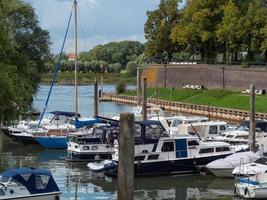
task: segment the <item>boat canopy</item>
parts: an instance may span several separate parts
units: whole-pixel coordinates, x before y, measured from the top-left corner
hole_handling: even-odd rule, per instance
[[[91,126],[97,123],[101,123],[102,121],[99,119],[98,118],[94,119],[80,120],[77,118],[75,120],[75,128],[81,128],[87,126]]]
[[[17,169],[11,169],[4,172],[0,174],[1,179],[3,178],[20,183],[21,184],[26,187],[30,194],[36,194],[54,192],[58,192],[60,191],[52,176],[52,175],[49,171],[45,169],[25,168],[19,168]]]
[[[63,115],[69,117],[75,117],[76,115],[76,113],[74,112],[60,111],[53,111],[49,113],[52,113],[50,114],[59,115]],[[78,113],[77,112],[78,117],[80,117],[82,116]]]

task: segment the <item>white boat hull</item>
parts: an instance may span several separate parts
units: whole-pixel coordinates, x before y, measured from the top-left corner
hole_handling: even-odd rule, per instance
[[[233,169],[233,168],[220,169],[216,168],[218,169],[208,169],[217,177],[224,177],[229,178],[227,177],[231,178],[234,177],[232,173]]]
[[[237,195],[241,196],[242,198],[249,199],[266,199],[267,197],[267,187],[263,187],[259,188],[256,186],[249,186],[242,184],[237,183],[235,186],[236,188],[235,192],[236,190]]]
[[[11,198],[11,196],[6,196],[0,197],[0,200],[59,200],[60,198],[60,193],[55,193],[51,194],[41,194],[29,195],[21,196],[23,195],[18,196],[14,196],[14,194]]]

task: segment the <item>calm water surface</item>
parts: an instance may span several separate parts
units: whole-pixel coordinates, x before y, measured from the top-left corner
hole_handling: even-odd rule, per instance
[[[46,150],[38,146],[24,146],[14,142],[0,133],[0,172],[9,168],[21,166],[32,166],[46,168],[50,169],[62,193],[62,199],[71,200],[100,199],[98,200],[116,199],[116,179],[93,173],[88,170],[85,163],[79,164],[68,164],[61,158],[66,155],[66,151],[62,150]],[[136,178],[135,183],[135,199],[140,200],[147,199],[152,200],[157,199],[172,200],[176,199],[183,200],[198,200],[219,199],[223,200],[238,199],[233,196],[233,180],[229,179],[222,179],[216,178],[210,175],[204,176],[193,174],[195,175],[175,176],[168,176],[144,178]],[[73,111],[73,86],[55,86],[51,98],[47,111],[58,110],[64,110]],[[93,86],[79,86],[79,111],[82,115],[89,116],[93,113],[92,104],[93,106]],[[127,111],[130,107],[123,105],[115,104],[104,102],[106,103],[100,103],[99,108],[100,112],[113,112],[118,113]],[[49,86],[41,86],[39,91],[34,101],[33,106],[41,111],[43,108],[48,92]],[[115,91],[115,86],[109,85],[105,85],[103,91],[110,92]]]

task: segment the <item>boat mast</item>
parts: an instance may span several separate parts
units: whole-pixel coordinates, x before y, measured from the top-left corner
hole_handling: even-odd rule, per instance
[[[77,47],[77,0],[74,0],[74,33],[75,49],[75,62],[74,60],[75,66],[75,116],[77,119],[78,115],[78,82],[77,78],[78,74],[77,59],[78,52]]]

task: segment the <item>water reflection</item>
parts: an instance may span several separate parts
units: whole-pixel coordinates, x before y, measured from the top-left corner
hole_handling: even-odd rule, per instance
[[[8,138],[1,134],[0,137],[0,171],[19,166],[32,166],[50,169],[58,185],[62,192],[62,199],[72,200],[75,199],[79,200],[88,199],[116,199],[116,193],[117,189],[116,182],[116,178],[107,177],[102,174],[96,174],[89,171],[85,163],[66,163],[63,158],[66,154],[66,150],[45,150],[37,145],[25,146],[13,142]],[[151,200],[160,199],[170,200],[175,199],[195,200],[214,199],[222,199],[226,200],[231,199],[235,199],[233,196],[233,179],[220,179],[210,175],[206,176],[197,175],[172,176],[149,177],[143,178],[136,178],[135,183],[135,199],[138,200],[147,199]]]

